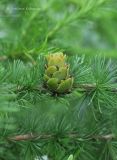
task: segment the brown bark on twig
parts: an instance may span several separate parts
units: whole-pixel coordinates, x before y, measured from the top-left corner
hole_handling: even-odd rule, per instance
[[[96,84],[79,84],[74,88],[78,88],[86,90],[84,91],[95,90],[96,88]],[[112,93],[117,93],[117,88],[112,88],[114,87],[109,88],[105,87],[104,89],[107,91],[114,92]]]
[[[25,140],[26,142],[26,140],[37,139],[49,139],[54,138],[57,136],[53,134],[42,134],[38,135],[30,134],[26,134],[24,135],[18,135],[11,137],[7,138],[12,141],[12,140],[15,141],[21,141]],[[89,139],[93,139],[104,140],[109,140],[114,139],[117,137],[113,134],[110,134],[106,135],[95,135],[87,138]],[[62,137],[65,138],[78,138],[79,137],[80,138],[79,134],[77,133],[68,133],[64,136]],[[85,141],[85,138],[84,139]]]

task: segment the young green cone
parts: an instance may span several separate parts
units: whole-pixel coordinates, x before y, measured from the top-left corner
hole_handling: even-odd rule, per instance
[[[69,72],[69,67],[66,63],[65,60],[66,62],[66,55],[62,55],[64,54],[60,52],[53,54],[51,54],[46,57],[47,61],[44,77],[45,84],[49,90],[55,93],[62,93],[60,94],[66,93],[71,91],[73,84],[73,77],[70,77]]]

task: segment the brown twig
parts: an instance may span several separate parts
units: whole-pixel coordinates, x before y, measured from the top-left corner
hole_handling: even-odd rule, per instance
[[[97,88],[96,84],[79,84],[76,86],[74,87],[77,88],[83,89],[87,91],[93,90]],[[108,88],[107,87],[103,88],[107,91],[108,91],[112,92],[117,93],[117,88],[112,87]]]
[[[80,90],[82,89],[84,91],[88,91],[95,90],[97,88],[96,84],[79,84],[76,86],[73,87],[76,88]],[[37,86],[31,89],[32,90],[39,91],[45,93],[46,93],[47,89],[40,85],[41,86]],[[30,88],[23,86],[18,86],[16,90],[18,92],[25,91],[23,90],[27,90]],[[108,91],[115,93],[117,93],[117,88],[112,88],[114,87],[108,88],[105,87],[105,90]]]
[[[96,139],[109,140],[117,138],[115,137],[117,136],[113,134],[109,134],[107,135],[100,135],[93,137]]]
[[[25,141],[23,140],[27,141],[25,140],[40,139],[49,139],[54,138],[57,136],[54,134],[43,134],[35,135],[31,133],[32,134],[18,135],[11,137],[7,138],[12,141],[12,140],[15,141]],[[87,138],[89,139],[93,139],[104,140],[109,140],[114,139],[117,137],[113,134],[110,134],[106,135],[95,135]],[[80,138],[79,134],[77,133],[67,133],[66,135],[61,138],[78,138],[79,137]],[[84,139],[85,141],[85,138]]]
[[[88,91],[89,90],[95,89],[96,88],[96,84],[79,84],[75,87],[78,88],[83,89]]]
[[[10,140],[18,141],[27,140],[28,140],[36,138],[36,135],[30,134],[26,134],[24,135],[19,135],[12,137],[7,138]]]

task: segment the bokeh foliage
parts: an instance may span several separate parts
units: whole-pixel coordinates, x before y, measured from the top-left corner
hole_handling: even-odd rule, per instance
[[[63,0],[56,1],[54,0],[20,0],[11,1],[5,0],[0,1],[0,55],[7,55],[10,57],[15,57],[26,58],[31,59],[41,53],[61,49],[70,54],[85,54],[92,55],[101,53],[108,56],[113,55],[111,56],[116,57],[116,44],[117,38],[116,34],[117,22],[117,1],[115,0]]]

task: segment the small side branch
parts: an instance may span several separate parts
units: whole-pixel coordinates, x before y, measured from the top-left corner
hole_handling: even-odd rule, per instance
[[[95,90],[97,87],[95,83],[93,84],[79,84],[74,88],[78,88],[83,89],[86,91]],[[112,93],[117,93],[117,88],[111,87],[109,88],[105,87],[104,89],[107,91],[114,92]]]
[[[24,135],[17,135],[13,137],[9,137],[8,139],[10,140],[17,141],[28,140],[36,138],[36,135],[30,134],[26,134]]]
[[[83,89],[87,91],[94,89],[96,89],[96,84],[79,84],[75,87],[78,88]]]
[[[32,90],[42,93],[47,93],[47,89],[40,85],[38,86],[33,87],[35,88],[29,88],[25,86],[18,86],[16,90],[16,92],[21,92],[27,90]],[[96,84],[79,84],[75,86],[74,87],[74,88],[79,89],[81,91],[86,92],[94,90],[97,88]],[[117,88],[112,88],[114,87],[109,88],[105,87],[105,89],[104,87],[105,91],[109,91],[113,93],[117,93]]]
[[[99,139],[104,140],[111,140],[116,138],[116,135],[112,134],[107,134],[109,135],[102,135],[94,136],[94,139],[98,139],[101,140]]]
[[[35,139],[51,139],[56,137],[56,135],[54,134],[42,134],[38,135],[30,134],[26,134],[24,135],[18,135],[11,137],[8,138],[8,140],[19,141],[23,141]],[[107,135],[96,135],[89,137],[90,141],[91,139],[95,139],[98,140],[96,139],[101,140],[109,140],[114,139],[117,137],[113,134],[109,134]],[[70,139],[75,138],[81,138],[78,133],[67,133],[66,135],[61,138],[72,138]],[[85,138],[84,139],[85,141]]]

